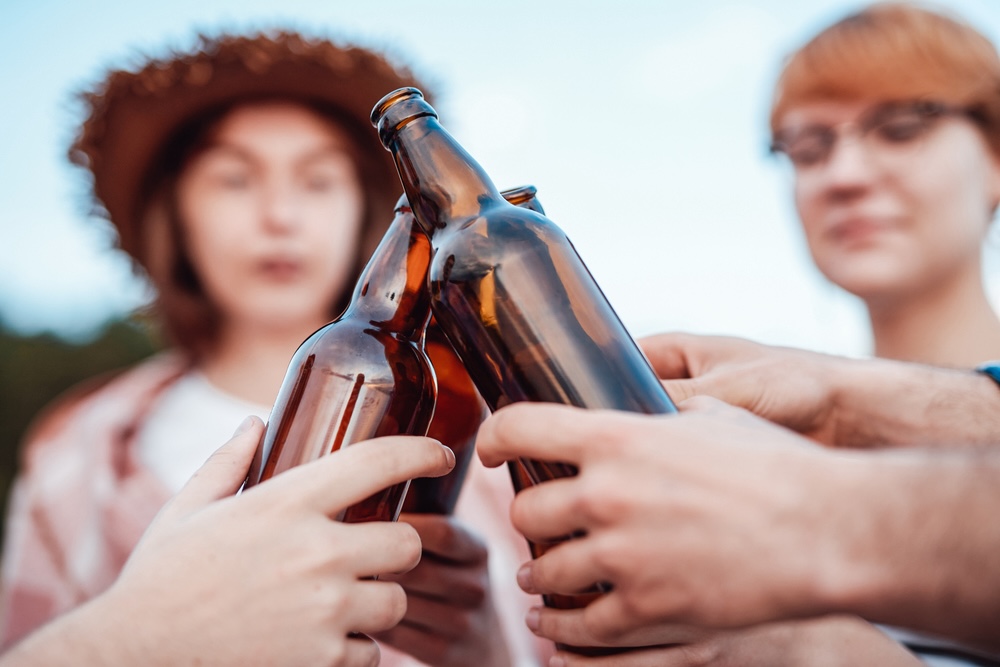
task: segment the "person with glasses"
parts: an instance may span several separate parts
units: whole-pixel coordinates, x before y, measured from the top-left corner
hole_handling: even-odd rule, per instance
[[[558,654],[563,665],[997,665],[998,636],[986,651],[874,625],[863,619],[891,623],[926,614],[908,627],[968,640],[976,617],[980,649],[1000,609],[974,603],[978,580],[988,591],[1000,572],[983,564],[990,546],[971,553],[959,540],[997,545],[997,534],[982,523],[999,500],[996,453],[962,452],[961,463],[941,454],[868,452],[862,457],[830,451],[727,407],[697,400],[682,404],[680,418],[577,413],[549,406],[515,406],[486,422],[476,447],[489,464],[514,456],[558,458],[579,465],[580,477],[520,493],[512,513],[517,529],[536,540],[569,533],[586,535],[552,550],[522,571],[522,586],[532,593],[568,593],[600,580],[612,584],[607,604],[583,611],[534,610],[528,621],[538,634],[572,646],[595,640],[626,646],[674,644],[607,659]],[[813,258],[824,275],[865,302],[871,319],[876,356],[966,369],[962,372],[879,365],[845,373],[851,362],[783,351],[747,354],[744,343],[656,336],[642,345],[662,378],[692,377],[687,385],[667,385],[676,401],[703,392],[745,408],[830,446],[880,448],[886,445],[1000,445],[1000,426],[990,419],[1000,399],[991,381],[971,368],[1000,357],[1000,321],[991,306],[982,280],[981,251],[1000,199],[1000,56],[986,37],[956,18],[908,4],[879,3],[846,17],[822,31],[787,59],[776,87],[771,115],[772,151],[789,161],[794,177],[794,199]],[[809,583],[831,587],[830,564],[841,565],[832,533],[848,551],[862,531],[878,553],[866,575],[899,567],[914,591],[909,601],[885,597],[892,613],[840,601],[825,606],[808,597]],[[967,583],[930,597],[937,610],[919,606],[917,592],[941,584],[943,572]],[[666,627],[647,622],[670,603],[683,607],[661,617],[689,625]],[[916,567],[905,556],[927,547],[939,558]],[[866,482],[837,471],[867,465]],[[778,588],[774,580],[796,577],[801,588]],[[785,616],[763,612],[771,604],[787,604]],[[946,618],[964,618],[965,629],[946,628]],[[579,423],[553,440],[553,426]],[[844,429],[844,411],[857,420],[857,428]],[[754,599],[758,615],[737,612]],[[856,399],[845,409],[833,399],[846,395]],[[945,390],[956,376],[970,385]],[[710,632],[706,627],[738,627],[740,631]],[[701,578],[712,563],[726,564]]]
[[[991,305],[983,282],[981,254],[1000,200],[1000,59],[990,41],[965,22],[906,4],[879,4],[846,18],[823,31],[789,59],[777,84],[770,119],[773,152],[787,159],[793,172],[795,203],[813,260],[827,279],[864,301],[870,319],[875,356],[969,368],[1000,357],[1000,320]]]

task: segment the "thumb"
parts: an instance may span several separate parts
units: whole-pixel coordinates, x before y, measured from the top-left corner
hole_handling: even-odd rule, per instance
[[[236,493],[244,482],[252,460],[264,430],[264,423],[257,416],[249,416],[241,423],[231,439],[214,452],[209,458],[195,473],[170,503],[169,508],[170,513],[187,514],[212,502]]]

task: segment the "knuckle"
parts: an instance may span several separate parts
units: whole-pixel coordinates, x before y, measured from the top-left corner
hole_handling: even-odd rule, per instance
[[[407,609],[407,599],[405,591],[400,584],[386,582],[386,586],[391,586],[390,592],[387,597],[387,602],[380,610],[380,615],[377,616],[376,622],[382,629],[388,629],[395,626],[402,620],[406,613]]]
[[[596,539],[592,541],[591,552],[591,557],[598,571],[602,573],[605,577],[613,581],[617,579],[618,571],[621,565],[621,551],[617,550],[607,539]]]
[[[408,524],[400,523],[394,525],[398,528],[395,543],[399,551],[401,558],[408,564],[408,569],[414,567],[419,563],[422,552],[422,542],[420,536],[416,530]]]
[[[720,652],[715,642],[707,641],[703,641],[679,646],[679,649],[684,657],[684,663],[693,667],[699,667],[715,663],[719,657]]]
[[[621,485],[599,470],[587,472],[580,476],[580,492],[575,499],[573,510],[589,525],[597,525],[601,526],[618,521],[628,510],[629,499],[622,495]]]

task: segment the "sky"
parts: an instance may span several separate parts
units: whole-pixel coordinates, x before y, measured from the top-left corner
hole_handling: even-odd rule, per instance
[[[821,28],[861,5],[841,0],[659,0],[575,1],[381,0],[173,0],[169,3],[109,0],[0,0],[0,127],[0,321],[27,334],[49,331],[80,341],[150,298],[148,288],[135,276],[106,224],[89,215],[86,175],[66,162],[65,153],[82,115],[73,94],[99,80],[108,68],[126,66],[140,56],[190,46],[197,32],[238,31],[278,26],[297,27],[388,51],[434,85],[440,120],[503,188],[533,183],[550,218],[565,230],[628,329],[636,336],[671,330],[730,335],[854,356],[869,355],[871,343],[860,302],[827,283],[811,264],[791,203],[789,174],[767,154],[766,111],[782,58]],[[967,19],[1000,44],[1000,0],[946,0],[935,4]],[[1000,232],[985,252],[985,275],[992,299],[1000,303]]]

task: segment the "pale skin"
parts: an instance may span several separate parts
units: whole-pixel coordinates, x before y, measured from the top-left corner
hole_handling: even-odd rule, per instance
[[[984,243],[1000,199],[1000,159],[975,121],[961,113],[952,113],[930,123],[928,130],[903,141],[880,141],[877,132],[869,132],[867,139],[846,131],[885,101],[874,96],[866,99],[816,101],[791,107],[778,122],[780,133],[815,126],[841,129],[832,152],[824,162],[795,166],[794,201],[813,260],[828,280],[864,300],[871,327],[874,353],[877,357],[967,368],[1000,356],[1000,320],[990,304],[983,282],[981,259]]]
[[[221,334],[199,367],[211,383],[230,394],[265,406],[273,403],[292,353],[307,336],[332,319],[331,304],[354,284],[348,284],[361,228],[364,200],[348,139],[340,128],[299,104],[278,101],[237,107],[220,120],[207,145],[182,171],[177,189],[179,211],[186,238],[186,248],[204,290],[221,314]],[[508,652],[489,590],[486,554],[480,540],[453,518],[421,517],[412,520],[431,558],[397,581],[417,598],[402,629],[381,636],[397,648],[441,667],[466,664],[503,665]],[[464,594],[470,587],[479,590],[477,595]]]
[[[389,576],[385,580],[401,582],[407,594],[408,602],[407,612],[400,624],[376,637],[393,645],[407,647],[407,652],[425,663],[439,667],[461,667],[475,664],[484,667],[510,667],[511,660],[493,603],[487,566],[488,552],[486,546],[475,534],[466,529],[454,518],[420,514],[402,514],[399,520],[413,526],[421,538],[424,555],[416,568],[400,576]]]
[[[969,370],[956,370],[885,360],[854,360],[796,349],[768,346],[737,338],[668,333],[645,338],[639,343],[672,397],[679,402],[698,395],[708,395],[746,410],[829,446],[860,448],[921,446],[947,448],[995,445],[1000,431],[1000,393],[992,379]]]
[[[263,429],[260,419],[251,418],[230,442],[217,451],[151,525],[110,590],[32,634],[0,658],[2,667],[25,667],[67,663],[86,665],[286,665],[356,667],[378,665],[379,653],[376,643],[355,633],[375,633],[392,627],[405,615],[407,602],[402,586],[379,577],[412,569],[420,559],[421,545],[416,530],[404,523],[345,524],[330,519],[344,508],[391,484],[418,476],[439,476],[454,466],[454,454],[431,438],[389,437],[361,443],[295,469],[237,496]]]
[[[329,310],[337,295],[350,288],[349,273],[361,226],[363,195],[346,137],[336,126],[297,104],[277,102],[237,107],[218,123],[207,146],[183,169],[177,187],[178,208],[185,235],[185,247],[204,291],[220,313],[221,331],[209,355],[201,362],[201,369],[214,385],[233,395],[267,406],[272,402],[286,370],[290,353],[312,332],[336,315]]]
[[[884,100],[873,98],[856,100],[823,100],[791,107],[778,122],[782,133],[818,126],[838,129],[838,137],[830,157],[814,164],[795,166],[794,200],[813,259],[828,279],[864,300],[872,327],[875,354],[880,357],[970,368],[987,359],[1000,358],[1000,321],[988,301],[981,274],[981,250],[1000,197],[1000,161],[979,129],[967,116],[952,113],[930,124],[928,131],[909,141],[879,141],[875,132],[862,139],[856,132],[857,122]],[[820,647],[841,644],[834,654],[847,663],[907,664],[915,660],[880,632],[855,619],[844,618],[719,635],[677,648],[627,656],[630,664],[729,664],[735,654],[737,664],[755,664],[750,658],[764,656],[763,665],[797,664],[796,653],[817,653]],[[848,438],[836,421],[826,421],[824,434],[802,422],[818,418],[818,414],[796,414],[791,426],[840,446],[910,444],[935,438],[935,430],[908,423],[884,424],[881,433],[866,433],[865,411],[846,411],[855,418],[855,433]],[[795,391],[814,392],[813,378],[797,376],[794,354],[788,354],[784,369],[788,400],[801,402]],[[748,365],[738,386],[724,389],[729,394],[755,390],[759,369]],[[749,406],[770,414],[787,404],[761,395]],[[935,417],[947,408],[947,403],[913,407]],[[601,659],[571,658],[570,664],[603,664]],[[816,403],[817,411],[831,411],[833,403]],[[946,433],[933,444],[948,442]]]
[[[975,447],[867,452],[828,449],[731,406],[700,397],[683,402],[680,416],[656,417],[524,403],[501,410],[484,424],[477,446],[485,463],[494,464],[515,456],[548,457],[580,466],[579,477],[547,483],[520,493],[512,508],[512,522],[530,538],[544,539],[580,530],[586,533],[525,566],[518,581],[528,591],[570,593],[597,581],[611,582],[614,590],[580,613],[541,609],[529,621],[541,635],[569,643],[647,645],[689,641],[686,649],[657,649],[656,658],[677,660],[677,664],[722,664],[750,646],[768,647],[777,640],[813,650],[841,635],[858,656],[884,664],[913,664],[909,653],[851,618],[698,639],[678,623],[721,629],[833,613],[859,614],[866,619],[923,630],[994,648],[1000,643],[995,631],[1000,609],[987,591],[996,590],[1000,573],[988,567],[1000,539],[990,515],[1000,498],[1000,456]],[[929,407],[932,413],[908,412],[919,422],[945,416],[936,444],[964,445],[988,442],[991,415],[1000,410],[1000,393],[990,381],[974,374],[883,362],[842,362],[848,373],[830,373],[834,359],[799,351],[773,350],[742,341],[666,336],[644,343],[648,355],[662,375],[699,378],[666,383],[676,400],[713,387],[722,398],[762,411],[805,432],[858,438],[884,427],[884,437],[898,437],[897,408]],[[869,426],[858,431],[843,410],[863,405]],[[655,664],[635,662],[655,654],[621,656],[619,664]],[[559,655],[570,664],[612,664]],[[880,378],[883,382],[856,384],[858,380]],[[852,399],[850,386],[863,387]]]
[[[989,301],[983,284],[981,258],[984,241],[1000,200],[1000,159],[973,120],[959,113],[937,120],[927,133],[910,142],[878,146],[854,137],[841,135],[826,162],[795,169],[794,200],[809,248],[817,267],[829,280],[863,300],[871,322],[875,356],[966,368],[1000,356],[1000,322]],[[884,100],[874,99],[818,101],[790,108],[778,122],[782,130],[813,126],[844,127]]]
[[[610,582],[614,590],[587,607],[581,617],[586,632],[601,642],[646,645],[671,641],[676,623],[726,629],[833,613],[858,613],[865,618],[995,646],[1000,643],[994,632],[1000,609],[987,591],[1000,584],[1000,574],[988,564],[1000,542],[1000,530],[988,524],[999,497],[1000,456],[966,453],[887,452],[868,453],[821,449],[795,434],[719,402],[700,397],[687,402],[681,416],[664,417],[588,411],[553,405],[521,404],[499,411],[484,426],[479,442],[483,461],[491,465],[515,456],[547,457],[579,466],[579,477],[542,484],[519,494],[512,507],[512,522],[530,539],[544,540],[579,531],[587,534],[558,546],[523,568],[518,581],[526,592],[574,593],[598,581]]]

